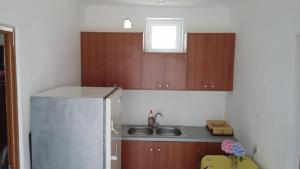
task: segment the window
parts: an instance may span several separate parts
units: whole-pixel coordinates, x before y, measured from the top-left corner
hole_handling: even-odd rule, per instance
[[[182,28],[183,20],[178,18],[174,18],[169,19],[165,18],[147,18],[146,23],[146,48],[148,52],[182,52],[183,50],[183,37]]]

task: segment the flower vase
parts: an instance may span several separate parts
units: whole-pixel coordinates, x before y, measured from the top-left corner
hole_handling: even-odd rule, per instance
[[[230,161],[231,165],[231,169],[238,169],[238,158],[235,156],[231,156],[233,155],[229,156]]]

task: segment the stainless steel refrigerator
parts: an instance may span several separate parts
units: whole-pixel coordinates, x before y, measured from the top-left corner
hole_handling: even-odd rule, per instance
[[[121,130],[121,98],[121,89],[109,87],[60,87],[31,97],[31,143],[32,169],[121,169],[121,161],[120,154],[121,146],[120,136]]]

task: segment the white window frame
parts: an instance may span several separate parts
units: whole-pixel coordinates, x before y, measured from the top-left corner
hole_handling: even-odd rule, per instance
[[[156,52],[175,53],[182,53],[183,51],[183,44],[184,46],[183,39],[183,19],[181,18],[147,18],[146,21],[146,51],[149,52]],[[176,48],[174,49],[153,49],[152,46],[152,26],[176,26]]]

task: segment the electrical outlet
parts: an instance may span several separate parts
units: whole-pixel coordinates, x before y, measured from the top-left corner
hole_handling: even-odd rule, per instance
[[[260,152],[260,149],[258,145],[254,145],[253,148],[252,153],[254,157],[255,157],[259,156]]]

